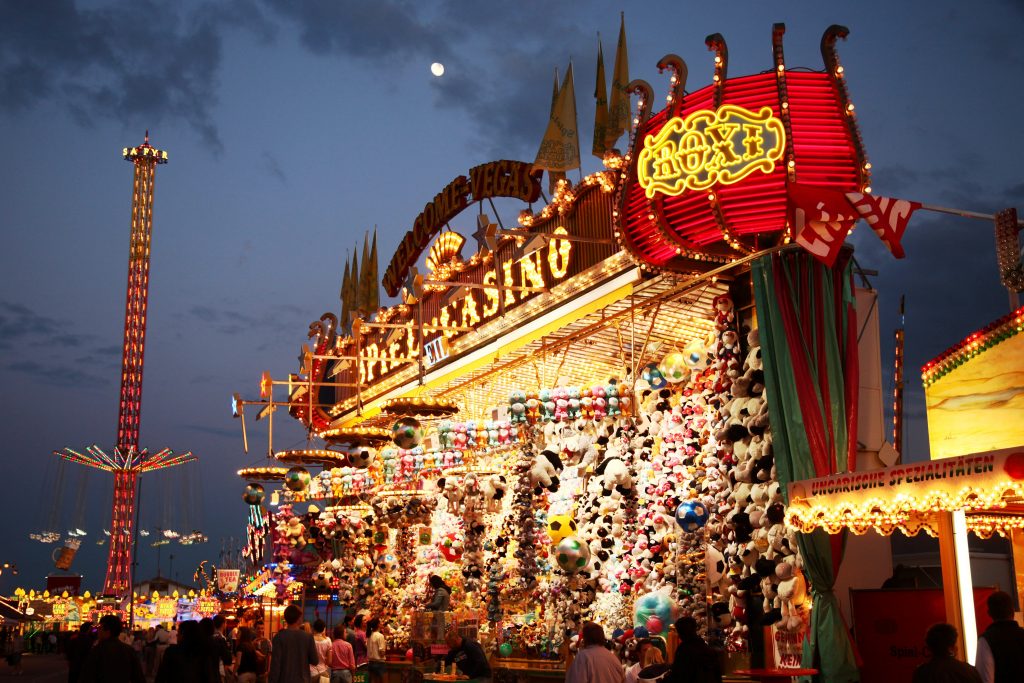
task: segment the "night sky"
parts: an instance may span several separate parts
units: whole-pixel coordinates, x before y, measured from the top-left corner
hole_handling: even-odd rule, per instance
[[[381,271],[418,212],[449,180],[481,162],[501,158],[532,160],[547,123],[553,69],[574,60],[583,154],[591,138],[597,33],[602,34],[609,76],[622,6],[607,2],[448,2],[232,0],[225,2],[95,2],[0,1],[0,353],[0,472],[6,481],[1,562],[16,562],[22,576],[0,576],[0,591],[42,586],[52,548],[27,539],[55,508],[55,448],[111,445],[115,436],[132,173],[120,150],[141,143],[145,129],[171,161],[157,170],[142,444],[197,452],[202,462],[191,476],[193,495],[170,493],[190,480],[182,473],[145,477],[143,526],[184,518],[169,506],[188,503],[212,542],[202,546],[164,548],[161,568],[189,580],[200,559],[217,560],[222,540],[244,534],[245,510],[235,469],[260,461],[267,423],[249,424],[251,453],[243,454],[238,421],[231,418],[229,399],[234,390],[255,399],[262,370],[282,377],[293,370],[310,321],[339,308],[338,292],[346,256],[368,228],[379,227]],[[1019,123],[1024,106],[1024,5],[1018,0],[984,2],[686,2],[640,3],[626,11],[631,77],[647,79],[662,98],[669,84],[654,64],[671,51],[688,62],[690,91],[710,83],[713,58],[703,37],[720,31],[728,42],[732,77],[771,69],[771,23],[786,22],[786,65],[822,69],[819,38],[830,23],[848,25],[851,36],[838,46],[873,172],[874,193],[987,212],[1024,203],[1024,140]],[[896,262],[863,225],[853,238],[861,265],[881,272],[873,281],[881,293],[883,365],[888,371],[899,294],[907,295],[908,459],[928,457],[918,369],[924,362],[1009,309],[997,279],[992,224],[920,212],[912,221],[904,241],[907,259]],[[106,548],[94,544],[109,521],[109,482],[95,474],[88,490],[87,539],[74,565],[93,591],[102,585]],[[305,433],[290,419],[275,420],[275,448],[302,446]],[[70,472],[59,514],[69,520],[75,504],[78,474]],[[146,544],[139,549],[140,577],[156,573],[157,552]],[[471,234],[471,212],[452,224]],[[429,73],[435,60],[447,67],[441,79]],[[587,155],[583,172],[598,170],[598,160]]]

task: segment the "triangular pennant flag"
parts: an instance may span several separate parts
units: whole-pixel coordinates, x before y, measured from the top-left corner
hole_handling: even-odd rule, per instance
[[[549,117],[549,124],[554,118],[560,90],[559,85],[558,70],[555,66],[552,96]],[[558,185],[559,181],[566,179],[566,174],[562,171],[556,171],[548,170],[548,181],[549,193],[553,196]]]
[[[826,188],[791,183],[788,189],[788,216],[793,235],[794,241],[802,246],[820,261],[828,267],[832,267],[847,235],[860,216],[843,192]]]
[[[597,71],[594,94],[596,105],[592,146],[592,154],[602,160],[607,149],[606,142],[609,115],[606,86],[606,78],[603,57],[603,48],[599,40],[599,51],[597,65]]]
[[[631,113],[628,86],[629,82],[628,57],[623,12],[620,16],[620,29],[611,84],[606,142],[606,149],[612,149],[620,136],[631,128]]]
[[[551,171],[565,171],[580,167],[579,143],[573,77],[573,70],[571,62],[558,95],[554,109],[535,161],[533,166]]]
[[[859,214],[879,237],[891,253],[897,258],[904,258],[905,255],[901,243],[902,237],[911,216],[923,204],[913,201],[855,193],[845,193],[848,199]]]
[[[350,298],[349,307],[350,315],[356,315],[362,306],[361,299],[358,253],[358,248],[353,248],[353,259],[352,268],[350,272],[350,280],[348,289]]]
[[[380,301],[377,242],[377,232],[375,227],[372,243],[369,267],[370,273],[367,279],[370,284],[367,296],[367,305],[373,312],[380,308]]]
[[[350,265],[347,257],[339,296],[341,301],[341,323],[343,327],[347,325],[350,308],[351,296],[351,288]]]

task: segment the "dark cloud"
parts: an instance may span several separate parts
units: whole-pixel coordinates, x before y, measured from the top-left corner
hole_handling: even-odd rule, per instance
[[[67,325],[55,318],[43,315],[23,305],[7,301],[0,301],[0,349],[11,349],[16,345],[26,347],[41,345],[45,347],[54,346],[66,349],[83,347],[90,339],[90,335],[76,335],[66,331]]]
[[[217,308],[207,305],[194,305],[188,311],[188,315],[203,324],[206,328],[225,335],[237,335],[259,331],[278,330],[285,331],[290,334],[294,329],[294,325],[300,323],[304,316],[309,316],[309,312],[294,304],[277,304],[255,315],[235,308]]]
[[[287,185],[287,176],[282,168],[278,159],[268,151],[264,151],[261,156],[261,160],[266,171],[283,185]]]
[[[419,14],[422,10],[420,4],[383,0],[372,2],[340,2],[336,0],[309,0],[297,3],[286,0],[262,0],[269,11],[290,22],[297,28],[301,44],[316,55],[335,54],[393,64],[428,52],[443,57],[449,54],[448,40],[444,26],[435,26]]]
[[[10,111],[25,110],[45,99],[61,100],[80,124],[91,125],[95,120],[114,119],[139,127],[177,119],[187,122],[213,149],[221,149],[220,138],[211,113],[217,99],[217,74],[221,60],[221,39],[217,22],[233,15],[226,10],[185,11],[175,4],[146,1],[119,2],[99,9],[84,9],[72,0],[0,3],[0,108]],[[254,18],[247,23],[259,35],[259,22]]]
[[[46,385],[73,388],[79,388],[92,384],[105,385],[109,383],[109,379],[85,371],[79,368],[67,366],[59,363],[47,365],[31,360],[21,360],[8,363],[4,366],[4,370],[15,373],[28,375],[34,380]]]

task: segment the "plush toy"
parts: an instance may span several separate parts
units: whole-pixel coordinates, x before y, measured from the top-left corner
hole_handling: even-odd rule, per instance
[[[625,464],[621,458],[612,456],[607,458],[596,468],[595,473],[601,483],[604,496],[610,496],[613,490],[625,495],[632,489],[633,483],[632,478]]]
[[[291,517],[288,521],[284,533],[286,538],[291,546],[301,548],[307,544],[306,535],[306,530],[299,517]]]
[[[507,483],[505,477],[501,475],[495,474],[482,479],[481,487],[486,509],[490,512],[496,512],[500,510],[502,501],[507,491]]]
[[[782,618],[780,626],[787,630],[798,630],[803,624],[803,611],[807,598],[807,589],[806,582],[800,569],[796,565],[795,556],[791,556],[775,567],[775,572],[778,579],[777,592],[781,608]]]
[[[549,444],[539,455],[535,457],[528,473],[530,483],[534,490],[535,495],[540,495],[545,489],[551,492],[558,491],[559,481],[558,476],[564,467],[556,449]]]
[[[512,423],[525,423],[527,420],[527,407],[526,403],[527,399],[525,392],[516,390],[510,394],[510,418]]]
[[[446,477],[440,479],[436,482],[437,488],[441,495],[448,500],[447,511],[452,514],[459,514],[465,492],[458,477]]]

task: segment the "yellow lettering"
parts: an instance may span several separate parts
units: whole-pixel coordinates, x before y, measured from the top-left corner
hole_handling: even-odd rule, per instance
[[[478,313],[478,306],[472,293],[462,299],[463,305],[461,319],[461,326],[466,327],[472,327],[479,323],[481,319]]]
[[[542,266],[542,254],[541,250],[537,250],[520,260],[520,275],[523,286],[544,288],[545,286],[543,275],[541,270]],[[527,291],[522,293],[521,299],[528,295]]]
[[[505,286],[509,286],[513,285],[512,270],[513,262],[510,258],[502,263],[503,269],[503,283]],[[515,292],[511,290],[506,289],[505,296],[505,305],[508,306],[514,305],[516,302]]]
[[[637,168],[638,180],[648,199],[659,193],[675,197],[688,190],[706,190],[717,184],[736,183],[757,170],[769,175],[775,171],[775,163],[783,156],[785,145],[785,131],[781,120],[772,115],[771,107],[763,107],[756,113],[735,105],[723,105],[715,111],[701,110],[693,112],[685,118],[675,117],[667,121],[656,134],[647,135],[639,155]]]
[[[557,240],[548,240],[548,263],[550,272],[554,280],[559,280],[565,277],[568,271],[571,248],[571,241],[559,239]],[[559,226],[554,229],[554,234],[569,234],[563,226]]]
[[[492,269],[486,272],[483,279],[483,284],[488,286],[483,290],[485,294],[485,302],[482,312],[483,318],[489,318],[495,315],[499,308],[499,299],[496,287],[497,281],[496,271]]]

